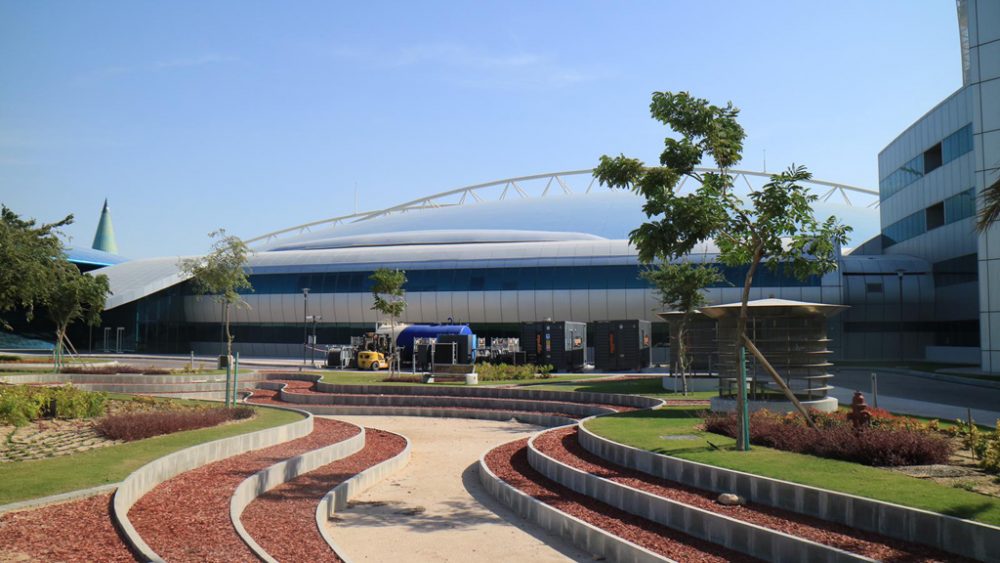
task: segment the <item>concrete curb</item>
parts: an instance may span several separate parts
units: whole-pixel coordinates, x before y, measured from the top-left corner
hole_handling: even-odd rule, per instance
[[[113,491],[121,484],[119,483],[114,483],[73,491],[6,504],[0,506],[0,514],[17,511],[39,508],[44,506],[77,500]]]
[[[638,408],[654,408],[664,402],[660,400],[636,395],[622,395],[618,394],[541,390],[528,388],[447,386],[395,385],[357,385],[335,384],[317,380],[316,390],[323,393],[356,394],[419,395],[432,396],[473,397],[499,399],[510,399],[580,403],[597,403]],[[279,375],[268,374],[268,379],[279,379],[286,378]]]
[[[578,436],[581,446],[588,451],[608,461],[658,477],[709,491],[736,493],[751,502],[799,513],[905,541],[927,545],[947,552],[986,561],[1000,553],[1000,528],[954,517],[880,501],[718,467],[655,453],[618,443],[594,434],[581,423]]]
[[[324,465],[347,457],[361,450],[365,444],[365,429],[352,424],[359,429],[359,433],[344,440],[277,463],[244,480],[235,490],[231,498],[230,509],[230,519],[237,533],[244,542],[258,557],[270,563],[278,563],[263,547],[258,544],[246,530],[241,521],[241,516],[246,507],[261,495],[276,487]]]
[[[479,458],[479,471],[480,481],[489,494],[523,518],[551,533],[567,539],[579,547],[599,557],[622,563],[652,563],[673,562],[673,560],[662,556],[554,508],[509,485],[493,473],[485,463],[485,453]]]
[[[404,416],[432,417],[441,418],[462,418],[501,421],[515,420],[519,422],[545,427],[561,426],[577,422],[574,419],[556,415],[495,410],[407,407],[354,406],[298,405],[298,410],[309,412],[315,415],[326,416],[349,415]]]
[[[344,509],[350,500],[377,483],[382,481],[408,464],[411,456],[411,441],[405,436],[397,434],[405,440],[406,445],[402,451],[395,456],[357,474],[338,485],[326,494],[317,506],[316,515],[316,524],[320,534],[330,547],[344,563],[352,562],[343,552],[327,529],[324,523],[335,515],[336,511]]]
[[[524,399],[503,399],[484,397],[468,397],[427,395],[363,394],[333,395],[296,393],[283,390],[279,391],[281,401],[300,405],[372,406],[434,408],[438,407],[455,408],[481,408],[489,410],[504,410],[534,412],[555,412],[584,417],[594,415],[615,413],[613,409],[570,402],[560,402]]]
[[[846,551],[753,524],[653,494],[585,472],[556,460],[535,448],[535,440],[543,433],[539,432],[528,441],[528,463],[546,477],[572,490],[629,513],[687,534],[763,560],[789,563],[801,561],[838,563],[852,561],[876,561]]]
[[[266,447],[308,435],[313,430],[313,416],[307,412],[294,409],[256,405],[257,407],[298,412],[306,416],[302,420],[276,427],[226,438],[189,447],[149,462],[132,473],[119,485],[112,502],[112,516],[123,537],[135,554],[144,561],[164,561],[143,539],[128,518],[128,511],[141,497],[161,483],[179,474],[194,468],[252,450]]]

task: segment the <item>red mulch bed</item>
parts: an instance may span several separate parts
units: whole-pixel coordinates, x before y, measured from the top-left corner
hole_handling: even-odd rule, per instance
[[[342,482],[360,472],[395,456],[405,448],[405,439],[398,435],[367,427],[365,448],[353,455],[326,465],[278,487],[259,497],[246,508],[241,519],[248,532],[267,552],[280,561],[337,562],[341,561],[319,534],[315,518],[316,508],[323,495]]]
[[[747,562],[755,559],[624,512],[586,496],[574,492],[546,478],[529,466],[527,459],[526,438],[497,447],[486,454],[485,462],[496,475],[509,484],[539,500],[561,511],[652,551],[675,560],[694,563],[721,562]]]
[[[343,422],[326,419],[316,419],[313,432],[305,437],[219,461],[181,474],[159,485],[141,498],[129,512],[129,518],[140,535],[160,556],[169,561],[247,561],[257,559],[237,535],[231,523],[229,509],[231,495],[240,482],[255,473],[275,463],[315,449],[345,440],[358,432],[357,427]],[[297,527],[284,523],[279,523],[287,536],[292,537],[298,533]]]
[[[134,557],[115,529],[110,514],[111,493],[108,493],[70,502],[0,515],[0,561],[121,562],[135,562]]]
[[[536,447],[550,457],[591,474],[663,497],[713,512],[882,561],[901,562],[926,561],[957,561],[961,558],[926,547],[908,543],[796,513],[759,505],[723,506],[714,501],[717,495],[671,481],[661,479],[611,463],[587,451],[579,444],[576,427],[557,429],[543,433],[535,441]]]

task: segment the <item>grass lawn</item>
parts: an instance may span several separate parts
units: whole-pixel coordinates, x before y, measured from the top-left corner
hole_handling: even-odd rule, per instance
[[[258,413],[253,419],[237,423],[176,433],[44,460],[0,464],[0,504],[4,504],[118,482],[146,463],[175,451],[197,444],[290,423],[300,418],[298,413],[268,409],[257,409]]]
[[[701,409],[693,407],[671,407],[653,411],[638,411],[601,417],[588,422],[587,428],[600,435],[631,446],[702,463],[895,503],[1000,526],[1000,499],[994,498],[877,468],[841,461],[753,446],[750,452],[735,452],[735,441],[727,437],[697,430]],[[665,440],[664,435],[686,435],[689,439]]]

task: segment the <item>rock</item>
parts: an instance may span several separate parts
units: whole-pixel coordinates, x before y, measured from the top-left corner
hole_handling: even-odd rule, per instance
[[[717,499],[717,502],[722,505],[729,506],[740,505],[744,504],[744,499],[739,496],[735,494],[729,493],[721,493]]]

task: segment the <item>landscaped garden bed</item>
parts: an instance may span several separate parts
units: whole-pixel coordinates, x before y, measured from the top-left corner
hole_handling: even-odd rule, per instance
[[[1000,525],[1000,499],[926,479],[918,479],[891,469],[779,450],[763,446],[755,446],[748,452],[735,451],[735,441],[728,436],[707,432],[703,418],[704,408],[682,406],[650,411],[639,411],[608,416],[588,421],[586,427],[597,434],[623,444],[696,462],[870,498],[995,525]]]
[[[929,548],[909,544],[882,536],[788,511],[755,504],[724,505],[717,502],[718,494],[656,477],[611,463],[584,449],[577,440],[577,428],[571,427],[550,430],[535,438],[534,445],[540,452],[551,458],[592,475],[660,497],[808,540],[882,561],[942,561],[956,558]]]
[[[760,409],[750,415],[750,443],[791,452],[801,453],[875,466],[897,466],[939,464],[947,462],[953,448],[948,438],[934,427],[908,418],[892,416],[888,412],[870,409],[868,423],[855,425],[846,412],[823,413],[815,412],[811,415],[816,427],[809,427],[799,413],[780,414]],[[706,413],[704,424],[707,431],[735,438],[738,430],[736,413]]]
[[[249,407],[226,409],[207,403],[174,401],[140,396],[110,396],[105,393],[84,391],[70,385],[49,387],[20,385],[0,385],[0,462],[13,462],[38,460],[76,453],[164,434],[213,426],[226,422],[251,418],[255,412]]]
[[[756,559],[687,535],[667,527],[624,512],[571,490],[548,479],[532,468],[528,462],[526,444],[528,439],[522,439],[499,446],[486,454],[485,461],[490,470],[506,483],[540,501],[576,518],[660,555],[679,561],[690,562],[715,562],[756,561]]]

